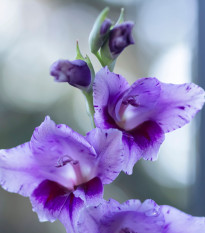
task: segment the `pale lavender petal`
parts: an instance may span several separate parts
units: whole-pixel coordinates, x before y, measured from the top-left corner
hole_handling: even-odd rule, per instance
[[[107,67],[106,68],[102,68],[96,75],[95,81],[93,87],[93,91],[95,114],[95,122],[97,127],[104,128],[116,128],[117,126],[115,122],[114,116],[113,112],[115,111],[115,106],[117,102],[120,97],[129,87],[129,85],[125,79],[121,76],[116,74],[109,71]]]
[[[87,205],[95,205],[99,203],[103,196],[103,187],[100,179],[97,177],[77,187],[75,191],[66,189],[65,187],[55,182],[48,180],[44,180],[33,192],[30,198],[34,211],[37,212],[40,221],[50,221],[52,222],[58,219],[65,225],[68,231],[74,228],[77,221],[77,216],[81,210],[78,208],[83,208]]]
[[[73,192],[75,196],[80,198],[88,205],[96,205],[100,202],[103,197],[103,186],[100,178],[96,177],[91,180],[77,187],[77,189]]]
[[[33,157],[29,142],[26,143],[11,149],[0,150],[0,180],[1,186],[5,189],[10,192],[15,192],[20,194],[24,196],[29,196],[38,185],[43,179],[43,176],[39,172],[38,164],[36,162]]]
[[[63,208],[62,207],[61,212],[58,218],[62,222],[66,229],[68,233],[77,233],[78,231],[78,226],[77,224],[80,214],[84,208],[88,205],[95,205],[99,204],[102,199],[103,195],[103,188],[101,180],[97,177],[83,184],[77,187],[77,188],[69,197],[66,201]]]
[[[55,221],[58,217],[60,213],[62,208],[63,208],[66,201],[71,193],[71,191],[70,191],[61,185],[55,182],[48,180],[44,180],[43,182],[39,184],[39,186],[35,189],[30,198],[33,208],[34,211],[38,213],[38,218],[39,216],[40,221]]]
[[[157,105],[154,110],[150,116],[155,121],[158,123],[165,133],[169,132],[181,127],[189,122],[202,107],[204,103],[205,99],[205,93],[203,89],[196,85],[192,83],[190,84],[186,84],[178,85],[161,83],[161,92],[159,100]]]
[[[59,219],[66,229],[66,232],[69,233],[78,233],[78,229],[77,222],[81,213],[85,206],[83,201],[79,198],[74,196],[74,194],[71,194],[67,200],[64,206],[64,209],[63,207],[59,216]]]
[[[74,187],[85,182],[85,183],[96,176],[95,175],[92,169],[96,163],[97,154],[94,149],[84,137],[73,131],[68,127],[64,125],[56,125],[48,116],[45,120],[35,131],[30,142],[24,144],[12,149],[0,150],[0,182],[3,188],[11,192],[16,192],[25,196],[30,196],[35,189],[45,180],[49,180],[51,182],[55,182],[62,186],[67,190],[73,190]]]
[[[160,83],[157,79],[153,78],[144,78],[135,82],[116,104],[115,113],[117,117],[118,115],[119,126],[127,131],[134,129],[142,123],[146,121],[155,121],[162,129],[165,133],[176,129],[181,127],[190,121],[194,116],[202,107],[204,103],[205,99],[205,94],[203,89],[194,84],[184,84],[180,85]],[[115,116],[112,117],[116,120]]]
[[[84,137],[74,131],[66,125],[56,125],[48,116],[43,123],[37,128],[35,130],[31,140],[31,147],[35,158],[39,165],[40,173],[43,174],[44,178],[54,181],[71,189],[73,188],[73,185],[78,185],[78,180],[76,176],[76,172],[77,174],[80,166],[81,169],[79,175],[86,177],[92,173],[92,166],[94,166],[97,155],[94,149],[87,141]]]
[[[74,153],[74,159],[84,159],[85,158],[88,160],[87,156],[96,156],[94,150],[87,141],[84,136],[79,134],[66,125],[62,124],[58,125],[47,116],[44,121],[40,126],[36,128],[31,139],[31,146],[32,150],[36,157],[40,157],[44,160],[51,160],[54,155],[54,159],[62,154],[67,153],[72,157]],[[83,149],[84,156],[82,157],[82,151]]]
[[[120,204],[113,200],[108,201],[110,202],[103,201],[100,205],[93,207],[89,207],[83,211],[79,219],[79,224],[78,222],[79,229],[79,233],[87,232],[98,233],[117,232],[122,233],[129,232],[133,233],[137,232],[144,233],[158,233],[163,232],[164,222],[164,217],[160,210],[160,208],[155,202],[151,200],[147,200],[142,204],[137,200],[132,200],[128,201],[123,204]]]
[[[118,175],[122,170],[123,166],[124,159],[122,145],[122,132],[116,129],[103,130],[98,128],[96,128],[88,133],[86,137],[87,139],[93,146],[98,155],[97,167],[93,167],[96,171],[96,176],[97,176],[101,179],[103,184],[107,184],[112,182]]]
[[[161,206],[161,210],[164,215],[165,219],[165,228],[164,226],[165,231],[163,232],[168,233],[185,233],[183,232],[190,233],[204,233],[205,231],[205,218],[203,217],[194,217],[183,212],[173,207],[169,206]]]
[[[165,136],[164,134],[181,127],[190,121],[194,116],[203,106],[205,99],[204,97],[205,93],[203,89],[194,84],[184,84],[182,85],[166,84],[160,82],[155,78],[143,78],[136,81],[131,87],[125,82],[123,77],[119,77],[115,74],[107,71],[107,74],[103,68],[97,75],[94,88],[95,121],[97,126],[101,128],[117,128],[123,132],[123,143],[126,157],[124,161],[125,165],[123,170],[131,175],[134,164],[142,157],[147,160],[156,160],[160,146],[164,140]]]
[[[49,221],[53,222],[58,218],[62,222],[66,229],[70,233],[74,233],[75,231],[76,223],[81,210],[84,206],[84,202],[80,198],[75,196],[72,192],[70,192],[62,186],[53,181],[45,180],[36,188],[30,198],[34,211],[38,213],[39,221]]]
[[[174,85],[176,84],[167,84],[159,82],[156,78],[143,78],[136,81],[124,94],[119,100],[115,108],[115,114],[111,115],[115,120],[117,115],[118,124],[120,127],[127,131],[134,129],[142,123],[148,121],[155,121],[162,129],[166,133],[181,127],[189,122],[194,116],[202,107],[204,103],[205,99],[205,93],[203,89],[192,83],[190,84]]]
[[[199,109],[203,106],[204,100],[204,90],[194,84],[177,85],[160,83],[156,78],[144,78],[135,82],[117,103],[115,113],[119,120],[118,125],[124,129],[123,140],[127,154],[127,161],[124,171],[130,174],[133,173],[131,169],[138,160],[142,157],[147,160],[156,160],[160,146],[164,140],[164,133],[178,128],[189,122]]]
[[[138,200],[130,200],[122,204],[120,204],[114,200],[106,201],[102,200],[101,204],[97,206],[91,206],[83,209],[79,217],[78,226],[79,233],[89,232],[96,233],[105,233],[109,232],[126,233],[137,233],[135,232],[144,233],[205,233],[205,217],[194,217],[190,215],[184,213],[170,206],[160,206],[156,204],[153,200],[148,199],[142,203]]]
[[[133,130],[128,132],[124,131],[123,134],[123,140],[126,157],[125,156],[125,161],[123,170],[128,174],[132,174],[132,170],[135,163],[141,158],[142,158],[146,160],[156,161],[160,146],[163,142],[165,138],[165,136],[162,130],[156,122],[151,121],[147,121],[140,125],[140,126]]]
[[[160,82],[155,78],[143,78],[138,80],[134,83],[132,85],[124,94],[119,100],[115,108],[115,114],[114,118],[118,120],[118,125],[122,128],[127,131],[134,129],[141,124],[146,121],[148,121],[152,119],[150,116],[155,108],[159,100],[161,89]]]
[[[139,148],[135,142],[133,136],[124,133],[123,136],[124,154],[125,154],[124,159],[123,170],[126,174],[131,175],[133,171],[133,168],[136,162],[141,159],[141,155],[140,152],[141,152]]]

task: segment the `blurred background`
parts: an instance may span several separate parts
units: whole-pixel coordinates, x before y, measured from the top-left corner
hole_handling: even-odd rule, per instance
[[[85,134],[91,127],[86,111],[84,99],[80,91],[63,83],[55,83],[49,75],[50,65],[56,60],[60,58],[71,60],[75,58],[75,50],[76,40],[78,40],[83,54],[88,54],[97,70],[100,66],[97,60],[89,53],[88,40],[89,33],[96,18],[101,10],[106,6],[110,6],[109,18],[116,22],[119,15],[121,7],[125,7],[125,19],[135,21],[133,34],[136,43],[125,50],[117,61],[115,72],[123,75],[131,84],[137,79],[143,77],[156,77],[162,81],[174,83],[194,82],[205,87],[204,79],[205,75],[204,67],[205,55],[205,31],[203,23],[205,18],[201,12],[205,12],[205,1],[189,0],[97,0],[6,0],[0,0],[0,148],[10,148],[30,140],[33,130],[43,121],[45,116],[49,114],[56,123],[65,123],[81,134]],[[129,177],[122,173],[113,184],[105,187],[105,199],[114,198],[121,202],[132,198],[144,200],[148,198],[154,199],[158,204],[168,204],[194,215],[205,215],[205,190],[203,165],[205,165],[203,138],[205,138],[205,124],[201,119],[205,117],[203,112],[188,125],[172,133],[166,134],[166,139],[161,148],[158,161],[154,162],[141,161],[136,164],[133,175]],[[32,210],[29,200],[16,194],[8,193],[0,187],[0,232],[9,233],[44,233],[66,232],[60,222],[50,223],[39,223],[37,216]]]

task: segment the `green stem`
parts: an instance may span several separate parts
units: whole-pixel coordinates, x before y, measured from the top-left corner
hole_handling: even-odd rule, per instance
[[[95,55],[99,61],[103,68],[104,67],[107,65],[104,64],[100,55],[99,52],[96,52]]]
[[[113,61],[111,61],[113,62],[107,65],[109,70],[112,72],[113,72],[115,66],[116,60],[116,59]]]
[[[108,66],[108,68],[112,73],[113,71],[115,66],[116,60],[116,59],[111,62],[112,63],[106,64],[106,62],[104,63],[101,57],[99,52],[98,52],[94,54],[97,58],[102,66],[103,67]]]
[[[91,120],[92,127],[95,128],[96,126],[95,127],[94,116],[94,112],[95,114],[93,103],[93,91],[88,92],[84,92],[83,90],[83,93],[86,98],[87,112]]]

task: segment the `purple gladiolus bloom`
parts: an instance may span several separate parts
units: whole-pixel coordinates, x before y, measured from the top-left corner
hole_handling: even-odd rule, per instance
[[[127,21],[116,26],[110,31],[109,40],[109,46],[112,56],[114,57],[121,53],[124,49],[125,48],[131,44],[134,44],[134,40],[131,33],[134,25],[133,22],[131,22]]]
[[[165,133],[167,133],[181,127],[189,122],[202,107],[204,103],[204,90],[193,83],[178,85],[162,83],[155,78],[143,78],[138,80],[130,86],[125,79],[121,76],[111,72],[107,68],[103,68],[97,73],[94,84],[94,97],[95,119],[96,126],[104,129],[113,128],[117,128],[123,132],[123,141],[126,157],[124,171],[130,174],[135,163],[142,157],[147,160],[156,160],[159,149],[165,137]]]
[[[138,200],[130,200],[120,205],[116,200],[111,200],[107,202],[105,201],[100,204],[101,205],[86,208],[80,216],[78,226],[78,233],[92,232],[93,233],[115,233],[168,233],[200,233],[205,232],[205,217],[193,217],[178,210],[170,206],[159,206],[152,200],[147,200],[142,203]]]
[[[14,192],[30,198],[34,211],[36,211],[41,221],[53,221],[58,219],[65,225],[67,232],[72,233],[79,215],[84,206],[89,205],[96,205],[102,197],[103,186],[101,185],[110,183],[117,177],[122,168],[123,158],[120,144],[122,135],[119,131],[114,129],[108,130],[95,129],[89,132],[85,137],[75,132],[66,125],[57,125],[47,116],[45,120],[34,132],[31,141],[11,149],[0,150],[0,182],[3,188],[10,192]]]
[[[55,81],[60,82],[67,82],[71,85],[79,88],[85,90],[88,88],[91,82],[91,73],[89,68],[86,62],[82,60],[76,60],[72,61],[64,60],[59,60],[55,62],[54,62],[51,67],[50,69],[50,73],[55,79]]]

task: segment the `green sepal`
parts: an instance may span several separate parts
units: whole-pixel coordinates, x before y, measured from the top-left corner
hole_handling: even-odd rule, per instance
[[[80,50],[78,41],[77,40],[76,47],[76,60],[79,60],[77,59],[85,61],[85,59],[82,55],[81,51]]]
[[[99,15],[96,20],[90,33],[89,38],[89,42],[90,48],[92,53],[95,54],[97,53],[99,49],[103,44],[106,39],[109,32],[109,29],[108,32],[104,35],[100,35],[100,31],[102,24],[107,17],[108,11],[109,13],[109,9],[107,6]]]
[[[116,59],[116,57],[113,57],[110,51],[109,45],[109,41],[108,39],[101,48],[100,51],[100,56],[103,63],[103,66],[108,66],[109,70],[112,71],[113,71]]]
[[[118,25],[124,22],[124,8],[121,8],[121,12],[119,17],[115,25],[114,26]]]

